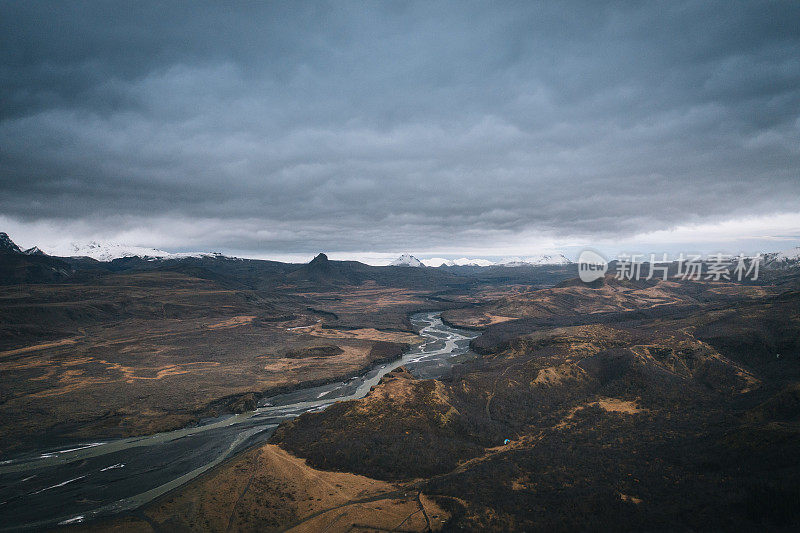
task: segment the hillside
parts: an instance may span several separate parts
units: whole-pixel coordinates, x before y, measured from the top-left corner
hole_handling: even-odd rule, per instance
[[[687,310],[676,316],[533,330],[516,336],[481,359],[465,365],[449,380],[442,382],[410,381],[402,375],[382,383],[367,399],[341,404],[322,413],[307,414],[282,427],[272,440],[320,468],[347,471],[387,480],[402,479],[435,498],[454,515],[450,526],[459,529],[544,531],[604,527],[626,530],[728,529],[787,526],[798,521],[797,454],[800,437],[796,389],[800,379],[800,297],[796,294],[750,301],[743,316],[739,304],[708,312]]]

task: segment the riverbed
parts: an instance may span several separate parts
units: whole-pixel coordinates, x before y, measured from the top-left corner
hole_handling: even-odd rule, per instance
[[[137,508],[193,479],[233,455],[267,440],[280,423],[310,411],[321,410],[336,402],[364,397],[383,375],[402,365],[420,379],[437,378],[447,374],[453,365],[469,356],[469,342],[477,333],[446,326],[437,312],[415,314],[411,320],[424,341],[393,362],[380,365],[361,376],[347,380],[299,390],[263,399],[255,411],[220,418],[200,425],[148,436],[123,439],[87,441],[58,449],[39,450],[0,462],[0,531],[17,531],[83,522]]]

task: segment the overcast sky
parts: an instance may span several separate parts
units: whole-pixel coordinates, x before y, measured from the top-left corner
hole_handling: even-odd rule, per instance
[[[382,258],[407,250],[418,255],[524,256],[548,249],[574,250],[585,245],[612,251],[783,249],[800,245],[800,2],[670,2],[657,3],[545,2],[280,2],[222,7],[217,3],[77,2],[4,2],[0,4],[0,229],[25,245],[50,245],[71,240],[102,239],[179,251],[215,250],[261,257],[306,257],[323,250],[340,257]]]

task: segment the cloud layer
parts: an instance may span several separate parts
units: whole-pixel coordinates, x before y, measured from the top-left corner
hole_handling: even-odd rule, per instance
[[[75,237],[127,238],[145,246],[293,254],[317,251],[482,250],[527,251],[551,243],[623,238],[694,224],[712,224],[742,217],[798,213],[800,182],[800,7],[796,2],[604,4],[593,2],[511,3],[273,3],[236,9],[211,3],[171,6],[123,3],[2,3],[0,13],[0,216],[31,232],[44,227],[70,228]]]

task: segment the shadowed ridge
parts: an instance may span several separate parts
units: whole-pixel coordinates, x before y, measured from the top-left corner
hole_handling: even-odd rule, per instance
[[[22,254],[22,250],[12,241],[8,234],[4,232],[0,232],[0,253],[9,253]]]
[[[19,248],[6,233],[0,231],[0,285],[23,283],[50,283],[63,281],[72,275],[73,269],[65,262],[41,253],[34,253],[28,254]]]

